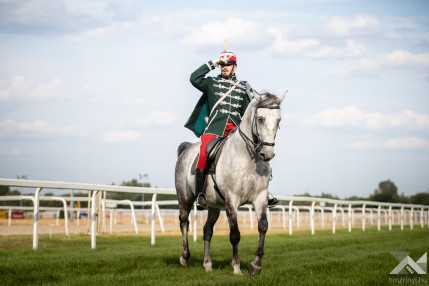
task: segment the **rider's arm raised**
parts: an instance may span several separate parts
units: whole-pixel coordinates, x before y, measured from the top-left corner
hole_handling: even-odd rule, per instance
[[[216,63],[213,62],[215,61],[210,61],[206,64],[204,64],[197,69],[191,74],[190,81],[192,85],[204,93],[208,91],[207,90],[211,80],[209,77],[205,77],[207,73],[216,68]]]

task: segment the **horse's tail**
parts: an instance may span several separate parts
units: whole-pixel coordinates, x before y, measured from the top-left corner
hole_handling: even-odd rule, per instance
[[[193,144],[189,142],[183,142],[178,146],[177,151],[177,156],[179,157],[182,152],[191,145]]]

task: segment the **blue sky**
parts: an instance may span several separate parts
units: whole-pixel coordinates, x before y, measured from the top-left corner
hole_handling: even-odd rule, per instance
[[[284,195],[329,192],[344,197],[354,195],[366,196],[373,191],[381,180],[392,179],[403,193],[410,194],[429,190],[429,4],[425,1],[289,1],[285,4],[275,2],[217,1],[211,4],[194,1],[173,1],[157,3],[142,1],[48,1],[40,0],[18,1],[0,0],[0,177],[14,178],[18,175],[26,175],[30,178],[101,183],[119,182],[147,172],[153,185],[172,187],[176,149],[179,142],[197,140],[183,125],[200,94],[189,84],[189,76],[195,68],[218,55],[225,40],[238,56],[238,77],[251,83],[254,88],[279,93],[289,90],[282,109],[283,117],[273,168],[272,192]]]

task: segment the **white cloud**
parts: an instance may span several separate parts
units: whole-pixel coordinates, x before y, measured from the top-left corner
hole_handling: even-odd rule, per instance
[[[335,34],[345,36],[358,33],[372,33],[378,30],[379,26],[379,21],[376,17],[368,15],[355,15],[351,17],[341,17],[337,16],[329,17],[327,21],[327,29]]]
[[[414,53],[404,50],[397,50],[389,53],[383,54],[378,56],[357,58],[345,63],[346,64],[343,70],[340,74],[346,76],[360,74],[376,74],[378,75],[381,70],[393,70],[394,68],[398,68],[397,71],[402,71],[405,69],[398,69],[401,68],[406,68],[413,69],[417,71],[420,71],[429,67],[429,53]]]
[[[56,127],[52,126],[47,122],[42,120],[24,121],[19,121],[7,119],[0,121],[0,136],[70,136],[75,134],[75,129],[69,126],[61,127]]]
[[[429,140],[419,138],[415,137],[400,137],[402,138],[397,138],[386,140],[383,145],[385,148],[390,149],[429,149]]]
[[[387,54],[387,62],[396,66],[405,66],[403,65],[412,66],[429,66],[429,53],[412,53],[408,51],[402,50],[397,50]]]
[[[351,143],[350,147],[355,150],[429,150],[429,140],[416,137],[399,137],[397,138],[392,138],[384,140],[366,141],[358,141]]]
[[[114,35],[120,35],[130,30],[134,25],[134,23],[128,22],[116,22],[103,26],[97,27],[77,33],[69,34],[65,37],[74,41],[79,41],[91,39],[98,39]]]
[[[366,47],[360,44],[353,40],[347,40],[344,47],[322,46],[316,51],[310,53],[309,56],[316,58],[352,58],[361,57],[366,51]]]
[[[117,143],[134,141],[141,140],[144,138],[143,133],[135,131],[130,130],[126,130],[124,131],[113,131],[103,134],[102,139],[104,142],[109,143]]]
[[[319,40],[312,38],[308,38],[293,40],[289,39],[286,32],[275,28],[270,28],[269,32],[273,37],[273,41],[270,48],[271,51],[276,54],[294,54],[303,53],[309,50],[315,49],[320,47],[320,43]]]
[[[210,46],[223,47],[225,39],[228,42],[233,42],[234,46],[241,45],[260,45],[265,35],[259,26],[254,22],[235,17],[231,17],[222,21],[210,22],[193,29],[189,33],[185,35],[182,42],[187,45],[197,47],[206,47]]]
[[[21,76],[16,76],[8,80],[0,80],[0,100],[6,100],[16,98],[45,98],[56,97],[61,96],[61,88],[63,84],[61,80],[57,76],[45,82],[36,82],[33,80],[29,80]]]
[[[429,114],[423,114],[410,110],[404,110],[399,112],[393,113],[370,112],[355,106],[347,106],[345,107],[328,109],[318,113],[310,119],[310,124],[319,125],[325,127],[355,127],[373,129],[398,128],[429,128]]]
[[[89,30],[99,27],[105,26],[115,22],[129,21],[135,19],[140,12],[143,6],[141,1],[98,0],[87,1],[85,0],[59,0],[55,1],[43,0],[30,0],[26,1],[14,1],[0,2],[0,27],[17,32],[24,33],[71,33]]]

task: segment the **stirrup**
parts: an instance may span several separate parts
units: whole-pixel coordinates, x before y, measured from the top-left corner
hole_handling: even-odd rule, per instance
[[[271,198],[269,195],[268,200],[268,207],[271,208],[276,206],[279,202],[279,200],[275,197],[271,195]]]
[[[208,208],[206,198],[205,199],[205,194],[202,192],[198,194],[196,201],[197,206],[197,210],[203,210]]]

